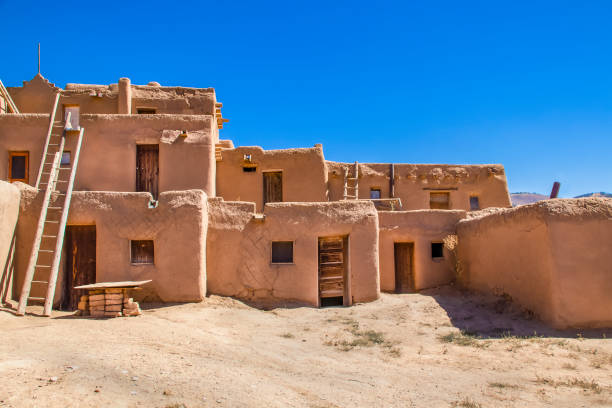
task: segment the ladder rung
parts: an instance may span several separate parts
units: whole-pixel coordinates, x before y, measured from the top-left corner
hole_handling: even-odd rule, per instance
[[[51,253],[55,252],[52,250],[47,250],[39,249],[39,252]]]
[[[51,268],[51,266],[49,265],[35,265],[35,267],[47,268]]]
[[[59,221],[47,220],[45,220],[45,222],[50,223],[59,223]]]
[[[55,238],[58,236],[50,235],[42,235],[42,238]]]
[[[48,144],[48,146],[58,146],[61,144]]]
[[[347,178],[347,180],[356,180],[359,178]]]
[[[62,207],[48,207],[48,209],[56,210],[64,208]]]
[[[42,283],[47,284],[50,282],[46,281],[41,281],[33,280],[32,283]]]
[[[35,300],[46,300],[45,298],[37,297],[28,297],[28,299]]]

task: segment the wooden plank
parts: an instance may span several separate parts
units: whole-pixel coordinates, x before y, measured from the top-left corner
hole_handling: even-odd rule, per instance
[[[130,281],[108,282],[102,282],[91,284],[74,287],[76,289],[96,289],[117,288],[132,288],[136,287],[141,286],[147,283],[152,282],[152,280],[144,280],[142,281]]]
[[[283,202],[282,193],[282,172],[263,172],[264,198],[264,204],[270,202]]]
[[[319,254],[319,261],[321,264],[326,263],[342,263],[343,261],[343,253],[341,252],[323,252]]]

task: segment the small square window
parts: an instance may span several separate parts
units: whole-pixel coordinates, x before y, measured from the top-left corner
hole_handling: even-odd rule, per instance
[[[430,192],[430,209],[450,209],[449,198],[450,194],[447,192]]]
[[[431,245],[431,254],[432,258],[442,258],[444,257],[443,248],[443,243],[439,242],[432,242]]]
[[[69,167],[71,163],[71,153],[68,151],[64,151],[62,154],[60,165],[64,167]]]
[[[154,242],[151,240],[131,240],[131,264],[154,264]]]
[[[476,211],[480,209],[479,201],[479,197],[477,196],[470,196],[470,210],[472,211]]]
[[[370,191],[370,199],[381,199],[381,189],[379,188],[371,188]]]
[[[243,172],[256,172],[257,168],[257,166],[255,165],[244,165],[243,168]]]
[[[272,243],[272,263],[293,263],[293,241],[276,241]]]

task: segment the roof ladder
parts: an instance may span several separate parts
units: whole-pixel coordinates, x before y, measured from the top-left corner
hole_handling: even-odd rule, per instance
[[[50,316],[56,287],[65,230],[83,138],[84,128],[80,129],[71,167],[62,167],[61,160],[68,132],[58,134],[57,129],[62,121],[54,122],[55,114],[58,107],[59,93],[55,101],[54,109],[51,115],[49,128],[36,186],[40,191],[45,188],[45,193],[28,265],[17,310],[17,315],[24,315],[28,300],[44,301],[43,316]],[[54,205],[50,206],[52,199],[52,193],[58,184],[63,185],[67,182],[66,193],[57,195]],[[43,289],[37,287],[47,284],[45,297],[29,296],[33,285],[37,285],[34,293],[39,293]],[[60,126],[69,128],[70,114],[67,115],[65,123]],[[70,171],[67,181],[62,171]],[[55,146],[59,146],[56,152],[50,152]]]
[[[2,98],[6,101],[8,109],[12,111],[12,113],[18,114],[20,113],[18,109],[7,90],[3,84],[1,80],[0,83],[0,98]]]
[[[357,161],[355,161],[353,169],[353,177],[349,177],[349,171],[348,167],[344,167],[344,189],[343,200],[357,200],[359,196],[358,191],[359,170],[359,166]]]

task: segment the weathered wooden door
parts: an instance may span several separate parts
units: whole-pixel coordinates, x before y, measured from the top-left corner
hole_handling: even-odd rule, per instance
[[[414,243],[394,243],[395,276],[395,287],[396,293],[405,293],[414,291],[413,257],[414,249]]]
[[[159,151],[159,145],[137,145],[136,176],[136,192],[150,192],[155,200],[158,196]]]
[[[319,272],[319,294],[321,306],[330,305],[349,305],[346,290],[346,280],[347,270],[346,265],[348,237],[337,236],[335,237],[319,237],[318,244]]]
[[[263,188],[264,192],[263,203],[264,205],[269,202],[282,202],[282,172],[263,172]]]
[[[76,290],[72,287],[88,284],[96,283],[96,227],[95,226],[67,226],[66,229],[64,246],[65,268],[64,287],[62,299],[62,310],[76,310],[81,295],[87,294],[86,290]]]

